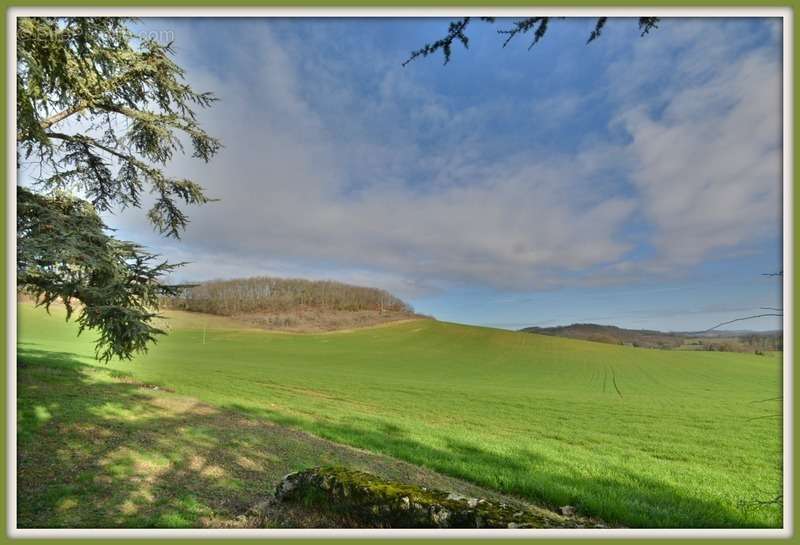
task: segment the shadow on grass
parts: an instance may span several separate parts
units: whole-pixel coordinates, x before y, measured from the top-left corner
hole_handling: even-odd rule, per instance
[[[271,496],[280,477],[291,471],[326,463],[347,463],[350,450],[271,423],[254,420],[234,411],[215,408],[131,382],[112,381],[111,370],[85,365],[70,354],[20,347],[18,358],[18,470],[17,479],[18,525],[23,528],[81,527],[180,527],[229,525],[255,504]],[[377,462],[367,458],[354,461],[364,469]]]
[[[765,527],[754,523],[749,509],[732,507],[712,498],[698,498],[681,489],[622,467],[612,468],[619,478],[587,477],[565,471],[562,461],[525,449],[518,449],[510,453],[496,453],[459,440],[445,438],[443,447],[436,448],[410,437],[399,426],[362,417],[354,418],[347,424],[320,420],[310,423],[269,410],[236,404],[230,408],[289,426],[301,427],[329,440],[396,457],[420,466],[517,497],[555,510],[564,505],[573,505],[584,515],[598,517],[610,523],[639,528],[723,528]],[[776,526],[780,526],[780,509],[776,506],[766,506],[776,512]]]
[[[455,439],[446,439],[436,448],[413,439],[400,426],[375,419],[357,418],[345,424],[319,420],[312,424],[265,409],[234,405],[220,409],[134,383],[126,373],[86,365],[70,353],[44,351],[29,345],[18,348],[18,522],[21,527],[180,527],[225,525],[256,503],[271,495],[277,482],[285,473],[315,465],[339,463],[387,477],[474,495],[482,492],[475,487],[435,474],[433,470],[543,503],[546,497],[552,506],[573,504],[586,514],[637,527],[742,527],[749,523],[746,514],[710,500],[694,498],[671,486],[620,470],[618,479],[587,478],[558,471],[560,462],[526,450],[498,454]],[[319,436],[403,459],[417,466],[342,447],[285,426],[307,429]]]
[[[84,364],[72,354],[42,350],[28,345],[18,347],[17,420],[18,471],[17,478],[18,523],[20,528],[199,527],[237,526],[250,507],[272,496],[275,486],[286,473],[318,465],[341,464],[389,478],[479,496],[478,488],[399,461],[336,444],[233,409],[213,407],[133,381],[129,373]],[[273,512],[276,516],[266,524],[277,526],[327,526],[332,522],[314,515]]]
[[[222,447],[227,432],[221,425],[225,417],[217,412],[192,413],[190,404],[178,400],[166,402],[135,384],[103,380],[106,370],[87,367],[68,354],[24,348],[19,351],[18,394],[18,519],[20,527],[87,527],[190,526],[204,515],[210,516],[215,509],[235,511],[236,489],[249,479],[257,487],[259,474],[243,468],[239,471],[220,470],[221,466],[236,467],[232,452]],[[204,501],[199,500],[195,490],[203,490]]]

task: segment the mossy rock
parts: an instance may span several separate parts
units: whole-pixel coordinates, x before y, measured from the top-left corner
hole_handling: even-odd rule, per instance
[[[278,486],[275,495],[277,501],[301,504],[310,508],[331,510],[356,520],[365,527],[402,528],[546,528],[585,527],[577,521],[543,509],[536,510],[483,499],[466,497],[435,489],[388,481],[371,474],[341,467],[329,466],[309,469],[287,475]]]

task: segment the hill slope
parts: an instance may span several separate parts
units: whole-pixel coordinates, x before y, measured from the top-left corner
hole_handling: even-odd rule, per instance
[[[345,333],[290,335],[243,329],[221,318],[204,333],[197,323],[175,314],[169,335],[147,354],[131,363],[112,363],[111,368],[130,373],[140,382],[159,384],[214,405],[304,429],[324,438],[386,454],[488,487],[555,506],[573,504],[582,512],[634,527],[706,527],[781,526],[781,509],[775,505],[756,507],[756,501],[774,497],[781,489],[781,359],[744,354],[655,351],[422,320]],[[91,339],[76,339],[73,325],[21,304],[19,350],[25,352],[64,353],[91,364]]]

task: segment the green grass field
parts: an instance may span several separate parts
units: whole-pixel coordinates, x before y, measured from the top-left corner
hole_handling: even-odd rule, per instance
[[[780,527],[782,506],[763,502],[782,494],[781,358],[777,355],[677,352],[631,348],[423,320],[356,331],[316,335],[283,334],[243,329],[226,319],[173,313],[169,333],[149,353],[130,362],[112,362],[109,367],[143,382],[161,385],[226,410],[303,429],[323,438],[388,455],[496,490],[553,506],[574,505],[583,513],[633,527]],[[62,359],[94,365],[91,337],[76,338],[74,324],[66,324],[59,308],[51,316],[24,303],[19,310],[19,358],[42,365]],[[37,418],[19,418],[18,439],[23,442]],[[58,404],[40,410],[57,414]]]

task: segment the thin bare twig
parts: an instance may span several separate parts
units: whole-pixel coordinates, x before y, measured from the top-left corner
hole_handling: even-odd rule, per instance
[[[783,317],[783,313],[767,313],[761,314],[748,316],[735,319],[720,323],[708,329],[702,331],[699,333],[706,333],[714,330],[725,325],[731,324],[736,322],[754,319],[764,317]]]

